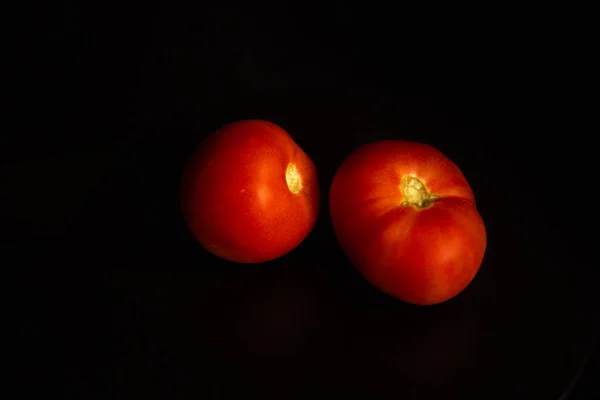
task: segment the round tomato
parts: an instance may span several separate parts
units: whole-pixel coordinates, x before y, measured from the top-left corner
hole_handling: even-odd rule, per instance
[[[206,250],[224,259],[242,263],[255,263],[275,259],[287,253],[300,244],[312,229],[317,217],[319,205],[319,190],[315,168],[311,160],[282,128],[270,122],[257,120],[246,120],[228,124],[210,135],[199,147],[191,159],[182,177],[181,203],[184,216],[191,233]]]
[[[486,233],[483,221],[476,208],[472,190],[459,168],[435,148],[425,144],[402,141],[380,141],[363,146],[348,157],[336,173],[330,190],[330,211],[335,232],[348,258],[369,282],[384,292],[409,303],[427,305],[443,302],[457,295],[473,280],[481,265],[486,247]]]

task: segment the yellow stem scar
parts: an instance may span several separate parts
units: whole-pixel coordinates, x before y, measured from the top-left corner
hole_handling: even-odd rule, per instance
[[[302,190],[303,186],[301,180],[301,176],[297,169],[295,165],[290,163],[287,167],[285,175],[286,181],[288,188],[292,193],[297,194]]]
[[[417,178],[409,175],[403,177],[399,186],[403,196],[404,201],[402,202],[402,206],[412,206],[419,209],[426,208],[432,205],[435,199],[439,198],[440,196],[429,193],[423,182]]]

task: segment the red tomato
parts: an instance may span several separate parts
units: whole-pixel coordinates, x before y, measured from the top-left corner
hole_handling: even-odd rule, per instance
[[[191,159],[182,177],[181,203],[184,216],[191,233],[206,250],[224,259],[242,263],[255,263],[275,259],[289,252],[301,243],[314,226],[319,209],[319,189],[314,165],[305,153],[281,127],[267,121],[247,120],[228,124],[210,135],[199,147]]]
[[[333,225],[340,243],[349,259],[367,280],[382,291],[408,303],[427,305],[443,302],[460,293],[474,278],[480,267],[486,249],[486,233],[484,224],[475,206],[474,195],[460,169],[435,148],[425,144],[402,141],[380,141],[363,146],[348,157],[336,173],[330,190],[330,206]]]

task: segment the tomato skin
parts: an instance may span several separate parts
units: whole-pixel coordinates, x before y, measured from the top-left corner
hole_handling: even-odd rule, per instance
[[[206,250],[222,258],[239,263],[256,263],[275,259],[289,252],[301,243],[313,228],[319,209],[319,188],[314,163],[282,128],[268,121],[254,120],[243,120],[226,125],[213,133],[199,145],[182,176],[181,187],[181,205],[184,217],[191,233]],[[286,179],[286,172],[289,165],[293,165],[299,175],[302,187],[297,193],[292,193]]]
[[[358,149],[346,159],[336,173],[330,189],[330,207],[333,226],[341,246],[351,262],[370,283],[385,293],[412,304],[429,305],[443,302],[457,295],[473,280],[481,265],[486,247],[486,231],[483,221],[476,208],[472,190],[459,168],[435,148],[425,144],[403,141],[381,141],[368,144]],[[422,208],[403,203],[410,198],[401,189],[402,177],[415,177],[424,184],[430,194],[439,195],[428,207]]]

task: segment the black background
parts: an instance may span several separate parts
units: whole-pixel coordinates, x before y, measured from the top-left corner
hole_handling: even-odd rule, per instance
[[[343,2],[209,5],[168,3],[86,4],[66,1],[20,10],[8,50],[9,123],[0,139],[2,263],[7,270],[16,319],[15,383],[22,394],[34,390],[67,398],[232,398],[239,395],[284,398],[330,395],[417,399],[494,398],[557,399],[568,391],[594,347],[598,331],[594,220],[594,125],[590,126],[591,102],[584,100],[591,84],[586,77],[586,24],[563,11],[541,10],[415,10],[379,2]],[[328,187],[338,166],[353,149],[370,141],[393,138],[423,141],[440,149],[461,168],[471,184],[488,231],[488,250],[477,279],[459,297],[436,307],[412,307],[378,293],[355,272],[338,247],[328,218]],[[224,123],[246,118],[268,119],[284,127],[317,164],[323,208],[313,232],[296,250],[276,261],[254,266],[233,265],[208,255],[189,237],[178,210],[177,188],[182,166],[198,141]],[[593,362],[573,396],[595,396]]]

